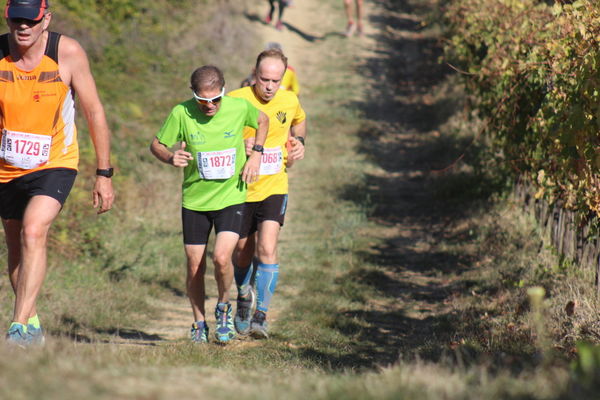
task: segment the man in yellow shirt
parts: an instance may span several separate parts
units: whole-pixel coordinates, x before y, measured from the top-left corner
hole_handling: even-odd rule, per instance
[[[300,91],[300,87],[296,72],[294,68],[288,65],[280,84],[281,89],[289,90],[293,92],[298,96]],[[240,87],[250,86],[255,84],[255,72],[253,71],[241,82]]]
[[[266,314],[277,283],[279,268],[277,257],[277,242],[280,229],[283,224],[287,204],[288,184],[286,165],[304,157],[304,142],[306,134],[306,116],[295,93],[285,90],[279,90],[283,76],[287,66],[287,59],[279,49],[269,49],[259,54],[255,68],[255,81],[254,85],[235,90],[228,96],[244,98],[269,117],[269,129],[262,158],[258,181],[249,185],[243,222],[235,258],[235,278],[238,289],[237,311],[234,321],[238,333],[251,335],[258,338],[268,338]],[[252,270],[251,265],[255,250],[258,260],[256,267],[256,310],[252,316],[252,309],[254,294],[251,282]],[[247,129],[245,136],[247,138],[246,149],[253,147],[252,129]]]
[[[281,83],[281,88],[292,91],[298,96],[300,91],[300,88],[296,73],[294,68],[288,65]]]
[[[288,64],[285,72],[280,84],[280,88],[294,92],[298,97],[300,93],[300,87],[296,72],[294,68]],[[253,71],[241,82],[240,87],[250,86],[255,84],[255,72],[253,68]],[[269,42],[266,46],[266,50],[272,49],[276,49],[283,53],[283,50],[281,46],[278,42]]]

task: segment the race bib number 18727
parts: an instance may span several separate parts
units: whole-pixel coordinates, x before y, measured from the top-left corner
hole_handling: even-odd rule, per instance
[[[235,147],[227,150],[207,152],[197,152],[197,163],[200,176],[204,179],[209,180],[228,179],[233,176],[235,172],[236,152]]]

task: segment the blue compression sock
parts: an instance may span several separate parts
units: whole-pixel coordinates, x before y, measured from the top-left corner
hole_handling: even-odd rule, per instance
[[[258,265],[256,277],[257,303],[257,309],[266,313],[270,302],[275,290],[277,283],[279,272],[279,264],[266,264],[260,263]]]
[[[234,277],[238,291],[238,294],[243,296],[248,294],[248,291],[253,270],[252,262],[248,267],[244,268],[240,267],[234,265]]]

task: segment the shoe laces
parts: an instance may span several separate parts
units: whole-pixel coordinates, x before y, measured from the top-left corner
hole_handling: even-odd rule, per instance
[[[245,320],[249,317],[251,310],[249,307],[239,307],[238,305],[237,314],[241,319]]]
[[[266,318],[266,314],[264,312],[260,311],[256,311],[256,312],[253,317],[253,320],[261,324],[263,324]]]
[[[220,316],[219,314],[220,324],[221,326],[225,326],[228,324],[229,320],[230,317],[229,312],[231,306],[228,303],[223,310],[219,310]]]

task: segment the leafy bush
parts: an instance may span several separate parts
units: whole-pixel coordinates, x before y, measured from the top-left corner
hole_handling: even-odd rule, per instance
[[[494,139],[493,143],[502,153],[505,163],[518,175],[526,176],[538,186],[537,198],[544,197],[552,202],[560,201],[565,208],[576,210],[580,220],[599,219],[600,212],[600,104],[600,4],[591,0],[580,0],[567,4],[535,0],[457,0],[448,5],[445,16],[452,34],[446,46],[447,58],[463,73],[473,106],[487,123],[487,133]]]

